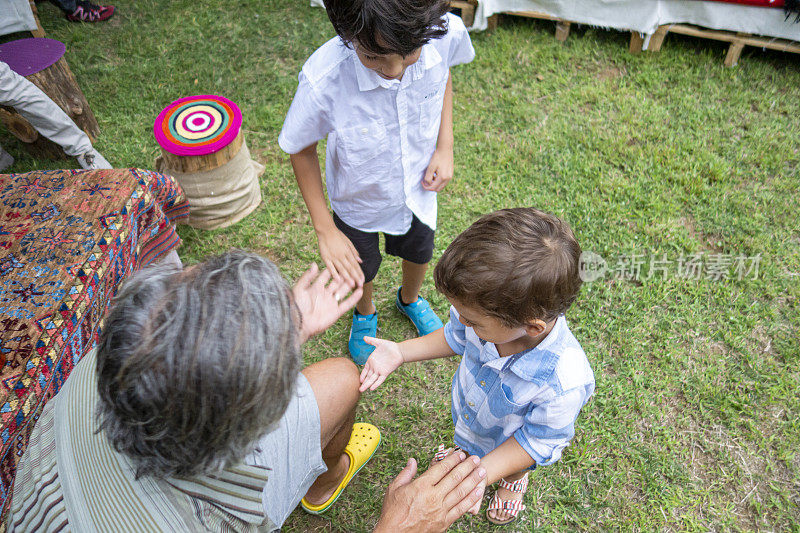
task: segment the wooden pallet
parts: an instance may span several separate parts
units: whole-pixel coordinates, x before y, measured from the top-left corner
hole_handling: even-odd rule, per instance
[[[459,9],[464,25],[469,28],[473,25],[475,12],[478,5],[478,0],[451,0],[450,3],[451,9]]]
[[[661,25],[651,37],[648,45],[647,50],[653,52],[659,51],[668,33],[674,33],[712,39],[730,43],[724,62],[724,66],[731,67],[737,65],[744,46],[751,46],[795,53],[800,53],[800,43],[783,39],[771,38],[719,30],[711,30],[691,25],[681,24]],[[572,22],[544,13],[532,11],[517,11],[504,14],[552,21],[556,22],[555,36],[558,41],[563,42],[568,38]],[[462,18],[468,27],[473,24],[475,11],[479,0],[451,0],[451,7],[461,9]],[[628,50],[635,54],[641,52],[644,44],[644,36],[637,32],[632,32]],[[488,18],[488,30],[491,31],[497,28],[500,13],[496,13]]]
[[[680,24],[661,25],[652,36],[646,50],[653,52],[659,52],[668,33],[674,33],[716,40],[730,43],[724,62],[725,67],[732,67],[737,65],[744,46],[751,46],[795,53],[800,53],[800,43],[783,39],[765,37],[720,30],[711,30],[692,25]],[[639,33],[633,32],[631,37],[630,48],[631,53],[637,53],[642,50],[643,38]]]
[[[556,40],[563,42],[568,38],[571,25],[573,22],[544,13],[532,11],[515,11],[502,14],[552,21],[556,21],[555,36]],[[500,13],[496,13],[488,18],[488,30],[493,30],[497,27]]]

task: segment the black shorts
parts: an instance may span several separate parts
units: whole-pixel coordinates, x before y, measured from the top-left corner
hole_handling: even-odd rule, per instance
[[[396,235],[384,234],[385,242],[385,252],[390,255],[396,256],[416,264],[427,264],[431,260],[433,252],[435,231],[420,221],[417,217],[413,216],[411,227],[405,235]],[[334,213],[333,217],[336,227],[350,239],[362,260],[361,267],[365,277],[365,283],[372,281],[377,274],[382,258],[379,248],[379,232],[365,232],[349,226]]]

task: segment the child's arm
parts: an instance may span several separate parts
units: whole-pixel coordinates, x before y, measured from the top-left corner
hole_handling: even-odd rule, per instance
[[[481,465],[485,467],[487,473],[486,480],[488,486],[506,476],[523,471],[534,464],[534,460],[517,441],[515,437],[512,436],[496,448],[484,456],[481,461]]]
[[[387,376],[404,363],[452,356],[456,354],[445,339],[443,327],[425,336],[404,341],[398,344],[387,340],[370,337],[364,337],[365,342],[376,347],[368,359],[360,376],[361,382],[360,391],[374,390],[384,382]]]
[[[317,142],[290,156],[293,168],[299,188],[309,211],[318,240],[320,249],[320,254],[327,268],[336,279],[343,278],[354,286],[363,286],[364,276],[359,264],[361,260],[353,244],[335,225],[326,203],[323,191],[321,172],[317,152]]]
[[[454,163],[453,148],[454,143],[452,119],[453,96],[452,83],[452,78],[449,73],[444,96],[440,127],[437,141],[437,145],[423,179],[422,185],[424,189],[432,191],[439,192],[443,189],[453,176]]]

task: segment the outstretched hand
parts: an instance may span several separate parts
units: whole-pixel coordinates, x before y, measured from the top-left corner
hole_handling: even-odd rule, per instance
[[[300,312],[301,330],[301,344],[309,338],[324,331],[334,323],[346,312],[355,306],[362,294],[362,288],[353,289],[353,285],[342,278],[331,281],[331,273],[326,269],[320,273],[316,264],[312,264],[310,268],[298,279],[292,290],[295,304]]]
[[[404,359],[398,344],[394,342],[373,337],[365,336],[363,341],[377,348],[370,355],[360,375],[361,385],[359,389],[361,393],[368,389],[373,391],[379,387],[392,372],[402,365]]]
[[[476,456],[467,457],[464,452],[459,451],[438,462],[417,478],[413,479],[417,471],[416,461],[412,458],[388,488],[384,499],[381,517],[375,529],[375,533],[392,532],[402,533],[407,532],[435,533],[443,532],[456,520],[480,502],[485,484],[486,470],[480,466],[480,459]]]

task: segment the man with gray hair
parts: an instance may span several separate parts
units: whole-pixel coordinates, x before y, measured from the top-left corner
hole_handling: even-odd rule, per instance
[[[290,290],[274,263],[246,252],[231,252],[184,270],[164,264],[137,273],[123,285],[106,320],[97,349],[82,358],[60,392],[44,409],[18,468],[7,524],[9,531],[276,531],[304,495],[308,501],[325,501],[348,472],[349,459],[344,450],[352,430],[359,393],[359,370],[345,358],[330,358],[300,370],[302,342],[328,328],[359,299],[362,290],[352,288],[312,266]],[[477,459],[458,452],[412,481],[417,469],[413,458],[388,489],[376,531],[443,531],[479,499],[478,485],[485,473]]]

